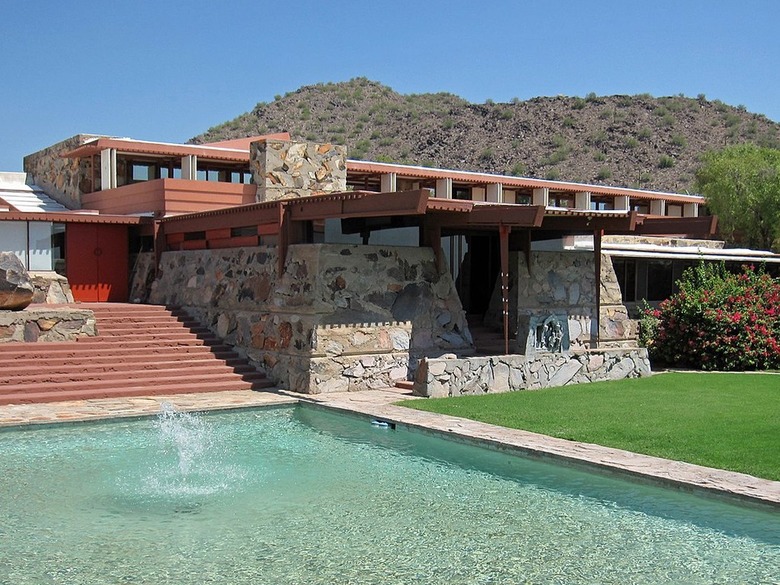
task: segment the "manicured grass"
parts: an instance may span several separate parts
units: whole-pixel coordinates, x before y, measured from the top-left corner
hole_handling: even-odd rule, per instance
[[[523,429],[561,438],[591,443],[773,479],[780,480],[780,374],[667,373],[641,379],[586,384],[541,390],[452,398],[404,401],[403,406],[467,418],[511,428]]]

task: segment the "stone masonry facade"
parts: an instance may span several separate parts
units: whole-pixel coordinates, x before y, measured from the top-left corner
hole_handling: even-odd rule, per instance
[[[346,190],[346,147],[337,145],[325,144],[303,143],[269,139],[251,143],[250,148],[250,168],[254,182],[257,186],[257,198],[258,202],[302,197],[320,194],[342,192]]]
[[[522,344],[528,335],[527,327],[533,320],[555,314],[565,316],[571,350],[595,349],[597,328],[600,348],[635,346],[638,332],[637,322],[629,318],[628,311],[622,302],[620,288],[609,256],[601,254],[601,278],[596,281],[594,253],[587,251],[541,252],[531,253],[530,273],[523,255],[514,253],[510,257],[510,325],[516,333],[517,344]],[[500,282],[496,283],[489,308],[485,321],[497,328],[501,327],[501,303]],[[601,309],[596,321],[596,286],[600,286],[600,297]],[[516,346],[515,350],[522,353],[526,348]]]
[[[72,137],[25,157],[23,167],[31,182],[41,187],[51,197],[70,209],[80,209],[82,205],[81,194],[93,191],[95,187],[99,187],[99,179],[100,163],[98,159],[96,166],[97,185],[93,186],[90,179],[93,175],[90,156],[77,159],[65,158],[60,155],[82,145],[88,140],[98,136],[81,134]]]
[[[449,273],[439,274],[431,248],[320,244],[290,245],[283,275],[277,276],[277,247],[267,247],[171,252],[162,255],[158,277],[152,286],[149,302],[182,307],[253,361],[277,383],[291,390],[312,393],[385,387],[410,378],[420,357],[472,351],[473,346],[461,304]]]

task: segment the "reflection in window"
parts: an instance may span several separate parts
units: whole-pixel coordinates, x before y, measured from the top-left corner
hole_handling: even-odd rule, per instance
[[[671,260],[652,260],[647,263],[647,301],[660,301],[669,297],[673,292],[674,279],[673,276],[673,265]]]
[[[621,292],[621,297],[624,302],[632,302],[636,301],[636,259],[612,258],[613,267],[615,271],[617,279]]]

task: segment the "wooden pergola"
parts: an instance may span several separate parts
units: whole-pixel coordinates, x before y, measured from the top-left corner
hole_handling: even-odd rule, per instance
[[[542,206],[492,203],[434,198],[427,189],[388,193],[354,191],[252,204],[165,218],[155,221],[155,247],[158,263],[160,254],[166,250],[211,249],[258,245],[262,236],[276,236],[278,248],[278,273],[283,274],[289,244],[312,243],[309,224],[330,219],[341,219],[343,233],[361,234],[366,244],[371,231],[403,227],[418,227],[420,231],[419,245],[433,248],[439,271],[445,268],[440,238],[449,235],[467,235],[471,233],[498,233],[505,350],[509,354],[509,249],[523,252],[530,272],[531,241],[569,235],[585,234],[593,236],[596,280],[600,282],[602,237],[606,234],[669,235],[704,238],[714,235],[717,222],[715,217],[680,218],[647,216],[633,211],[595,211],[549,208]],[[596,287],[596,306],[600,306],[600,287]]]

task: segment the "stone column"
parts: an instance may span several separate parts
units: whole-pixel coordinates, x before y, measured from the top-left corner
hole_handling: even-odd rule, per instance
[[[250,170],[257,188],[256,201],[267,201],[296,198],[320,194],[342,192],[346,190],[346,147],[330,144],[301,143],[282,140],[267,139],[250,143]]]

